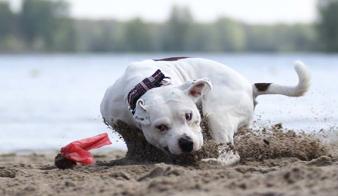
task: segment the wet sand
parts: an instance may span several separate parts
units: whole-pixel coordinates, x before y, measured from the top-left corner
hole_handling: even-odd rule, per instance
[[[296,135],[290,131],[277,136],[273,134],[270,137],[252,134],[242,134],[237,141],[237,148],[243,160],[237,165],[227,167],[199,162],[185,166],[165,163],[136,162],[124,159],[126,152],[118,151],[95,155],[98,164],[91,166],[77,166],[73,169],[59,170],[54,165],[54,157],[57,153],[31,154],[27,155],[7,154],[0,155],[0,195],[186,195],[262,195],[266,196],[283,195],[338,195],[338,145],[334,143],[322,145],[311,139]]]

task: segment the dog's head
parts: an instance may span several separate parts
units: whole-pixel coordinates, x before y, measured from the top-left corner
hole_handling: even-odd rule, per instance
[[[187,153],[199,150],[203,144],[203,140],[202,131],[200,125],[201,117],[196,105],[196,103],[208,93],[211,88],[211,84],[208,80],[200,79],[177,86],[170,85],[152,89],[145,94],[137,101],[134,115],[134,119],[140,126],[147,141],[158,148],[175,155],[183,153]]]

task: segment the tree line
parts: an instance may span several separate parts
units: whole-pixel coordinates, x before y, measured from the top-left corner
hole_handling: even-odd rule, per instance
[[[87,20],[71,18],[69,14],[69,5],[61,0],[23,0],[20,11],[16,12],[12,11],[8,2],[0,0],[0,52],[121,52],[178,52],[182,51],[193,52],[291,52],[300,51],[304,52],[319,51],[338,52],[338,0],[322,0],[318,2],[319,19],[317,23],[311,24],[295,24],[255,25],[246,23],[226,17],[222,17],[213,22],[207,23],[196,22],[189,8],[174,6],[166,22],[160,23],[146,22],[139,18],[127,21],[109,20]]]

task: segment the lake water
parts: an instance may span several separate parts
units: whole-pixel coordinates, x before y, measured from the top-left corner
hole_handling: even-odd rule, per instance
[[[111,84],[122,74],[128,63],[139,60],[174,56],[174,54],[156,54],[142,55],[128,54],[118,55],[106,54],[102,55],[89,54],[85,55],[0,55],[0,152],[46,150],[57,149],[73,140],[91,136],[104,132],[109,132],[113,143],[108,149],[115,148],[125,148],[124,143],[103,124],[100,116],[99,105],[106,88]],[[253,82],[274,82],[284,84],[296,84],[297,77],[293,69],[293,62],[299,59],[305,62],[310,68],[312,75],[312,84],[310,92],[304,97],[298,98],[290,98],[276,95],[272,96],[262,96],[258,98],[259,104],[256,109],[254,126],[268,126],[274,123],[283,123],[284,127],[309,131],[318,131],[322,129],[336,129],[338,118],[338,56],[334,55],[306,54],[282,55],[260,54],[216,55],[204,54],[182,54],[186,56],[204,57],[219,61],[232,67]]]

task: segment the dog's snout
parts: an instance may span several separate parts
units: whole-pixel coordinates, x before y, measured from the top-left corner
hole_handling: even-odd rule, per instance
[[[181,137],[178,142],[179,144],[179,146],[183,152],[191,152],[193,149],[193,142],[191,138],[191,137],[184,135],[186,136]]]

